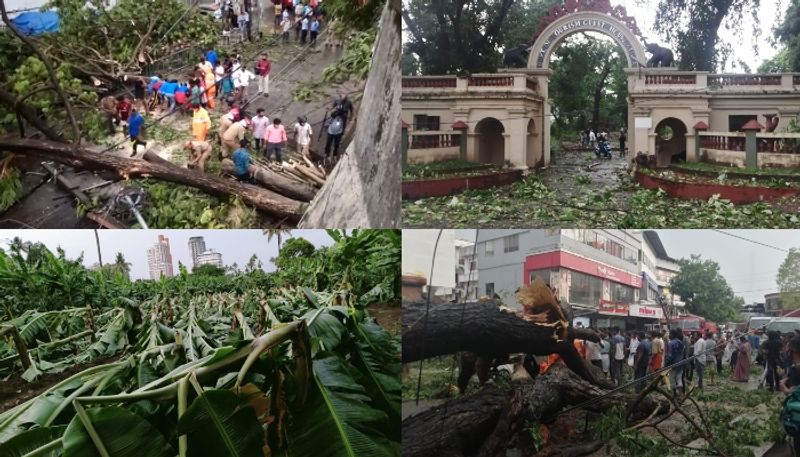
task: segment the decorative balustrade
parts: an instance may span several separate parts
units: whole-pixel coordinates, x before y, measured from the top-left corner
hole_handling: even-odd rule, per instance
[[[800,85],[800,75],[794,75],[793,78],[793,85]]]
[[[409,78],[402,78],[402,88],[456,88],[457,84],[457,77],[426,78],[416,78],[413,77]]]
[[[709,86],[767,86],[781,85],[781,75],[708,75],[708,82]]]
[[[456,147],[460,147],[460,134],[432,132],[411,132],[410,143],[410,149],[434,149]]]
[[[514,77],[510,76],[493,77],[481,76],[477,76],[468,78],[468,86],[489,87],[509,87],[513,86],[514,82]]]
[[[651,74],[645,76],[645,84],[650,85],[694,85],[698,82],[695,74],[684,75],[668,74],[660,75],[662,74]]]
[[[734,151],[745,151],[745,137],[741,136],[730,136],[723,134],[713,134],[701,133],[700,146],[703,148]]]

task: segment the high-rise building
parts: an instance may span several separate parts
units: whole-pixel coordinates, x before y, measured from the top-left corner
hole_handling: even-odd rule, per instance
[[[159,234],[157,243],[147,250],[150,279],[160,279],[162,275],[168,277],[173,277],[173,266],[169,243],[169,238]]]
[[[199,254],[197,257],[196,266],[209,264],[222,268],[223,266],[222,257],[221,253],[216,252],[213,250],[209,250]]]
[[[194,267],[199,265],[198,260],[199,256],[206,251],[206,245],[203,237],[190,237],[188,244],[193,264],[193,268]]]

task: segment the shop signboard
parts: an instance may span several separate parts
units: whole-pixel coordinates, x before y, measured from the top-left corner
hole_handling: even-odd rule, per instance
[[[658,319],[663,319],[663,311],[660,307],[655,307],[639,305],[630,305],[629,310],[629,315],[633,317],[638,317]]]
[[[629,311],[629,305],[627,304],[609,301],[610,300],[600,300],[598,307],[598,313],[604,315],[627,316]]]

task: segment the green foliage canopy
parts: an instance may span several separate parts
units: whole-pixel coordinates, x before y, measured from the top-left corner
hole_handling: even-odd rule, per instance
[[[682,259],[678,262],[681,268],[680,273],[672,279],[670,287],[672,291],[682,297],[686,302],[688,311],[716,322],[735,321],[744,302],[741,297],[736,297],[727,281],[720,273],[720,268],[717,262],[707,259],[702,259],[700,255],[693,255],[688,259]]]
[[[776,280],[780,291],[784,309],[795,309],[800,308],[800,249],[792,247],[780,267],[778,273]]]

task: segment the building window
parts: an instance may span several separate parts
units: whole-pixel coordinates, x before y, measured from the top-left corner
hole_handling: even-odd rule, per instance
[[[494,255],[494,240],[490,240],[485,242],[485,256],[489,257]]]
[[[622,284],[611,282],[611,300],[615,302],[631,304],[635,301],[634,294],[634,288],[622,285]]]
[[[571,278],[569,292],[569,302],[573,304],[579,304],[597,307],[602,296],[602,279],[597,277],[581,273],[574,271],[570,271]]]
[[[742,126],[751,120],[757,120],[757,115],[729,115],[729,132],[737,132],[741,131]]]
[[[503,238],[504,246],[504,252],[506,253],[518,251],[519,247],[519,237],[518,233],[513,235],[507,236]]]
[[[485,295],[489,297],[493,297],[495,293],[494,284],[495,283],[486,283],[485,286]]]
[[[550,285],[550,269],[540,269],[536,270],[529,271],[529,280],[531,283],[536,279],[534,278],[539,278],[543,280],[546,284]]]
[[[440,116],[430,116],[422,114],[423,115],[414,115],[414,130],[436,131],[440,130]]]

